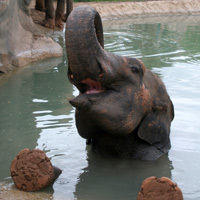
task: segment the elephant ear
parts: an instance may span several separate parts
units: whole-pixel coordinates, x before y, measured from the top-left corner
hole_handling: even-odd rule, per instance
[[[138,137],[161,150],[164,154],[165,153],[169,150],[171,146],[169,137],[170,131],[170,126],[174,116],[173,109],[173,105],[171,101],[170,100],[170,105],[160,104],[158,105],[160,106],[154,106],[151,113],[148,114],[143,120],[140,125],[138,129]]]

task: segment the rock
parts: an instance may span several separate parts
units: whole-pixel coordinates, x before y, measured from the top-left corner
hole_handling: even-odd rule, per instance
[[[179,187],[168,178],[164,177],[158,179],[155,177],[150,177],[146,179],[145,179],[142,184],[141,189],[137,197],[137,200],[183,200],[183,197],[182,192]]]
[[[4,73],[12,70],[16,68],[37,60],[55,56],[62,56],[62,47],[58,43],[54,42],[51,38],[46,36],[39,31],[31,18],[29,8],[30,0],[19,0],[15,1],[5,0],[1,0],[0,3],[0,73]]]
[[[12,162],[10,170],[11,171],[11,175],[15,184],[18,189],[25,191],[36,191],[46,187],[50,184],[60,175],[61,171],[61,170],[55,167],[55,169],[51,164],[50,160],[43,151],[36,149],[32,150],[26,149],[21,150]]]

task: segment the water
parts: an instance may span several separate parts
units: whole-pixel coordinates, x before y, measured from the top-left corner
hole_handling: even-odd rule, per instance
[[[130,160],[105,159],[93,154],[85,144],[84,140],[78,135],[74,121],[74,110],[68,102],[69,98],[77,94],[77,90],[68,82],[66,74],[67,63],[65,54],[62,58],[54,58],[34,63],[13,73],[13,75],[0,82],[0,184],[8,187],[10,191],[14,190],[9,170],[10,163],[17,153],[24,148],[38,148],[44,150],[51,159],[53,165],[57,166],[64,171],[53,185],[42,191],[50,195],[45,199],[64,200],[98,200],[102,199],[109,200],[132,200],[136,198],[143,180],[151,175],[159,177],[166,176],[172,179],[182,189],[185,200],[200,200],[200,176],[199,172],[200,160],[200,125],[199,121],[200,111],[200,47],[199,43],[200,37],[200,16],[178,16],[172,17],[137,18],[108,21],[104,21],[105,43],[105,49],[116,54],[140,58],[146,66],[159,75],[164,82],[175,107],[175,117],[171,129],[171,139],[172,147],[168,155],[162,157],[156,161],[151,162]],[[51,36],[63,46],[63,32],[53,32]]]

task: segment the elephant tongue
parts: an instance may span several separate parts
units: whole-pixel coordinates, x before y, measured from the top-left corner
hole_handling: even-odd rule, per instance
[[[86,94],[90,94],[103,92],[104,90],[102,89],[101,82],[95,81],[89,78],[86,78],[88,79],[84,79],[84,80],[80,82],[83,83],[84,83],[88,85],[88,90],[87,88]]]

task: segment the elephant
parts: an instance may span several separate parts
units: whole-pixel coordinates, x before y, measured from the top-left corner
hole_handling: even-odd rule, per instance
[[[68,62],[68,79],[79,91],[79,95],[69,100],[70,104],[76,108],[75,117],[76,125],[79,135],[87,140],[92,147],[93,151],[102,156],[109,157],[128,158],[146,160],[156,160],[162,155],[167,153],[171,147],[170,138],[170,130],[171,122],[174,117],[174,107],[164,84],[158,76],[146,67],[142,61],[136,58],[119,56],[104,50],[104,43],[102,22],[99,13],[93,8],[89,6],[81,6],[74,9],[69,16],[66,25],[65,39]]]
[[[45,18],[42,23],[42,25],[48,28],[54,29],[55,26],[59,28],[63,28],[63,21],[66,22],[68,16],[72,10],[73,8],[73,0],[66,0],[66,14],[64,15],[65,4],[65,0],[57,0],[57,4],[56,13],[54,9],[53,2],[55,0],[36,0],[35,9],[41,11],[45,11]]]

